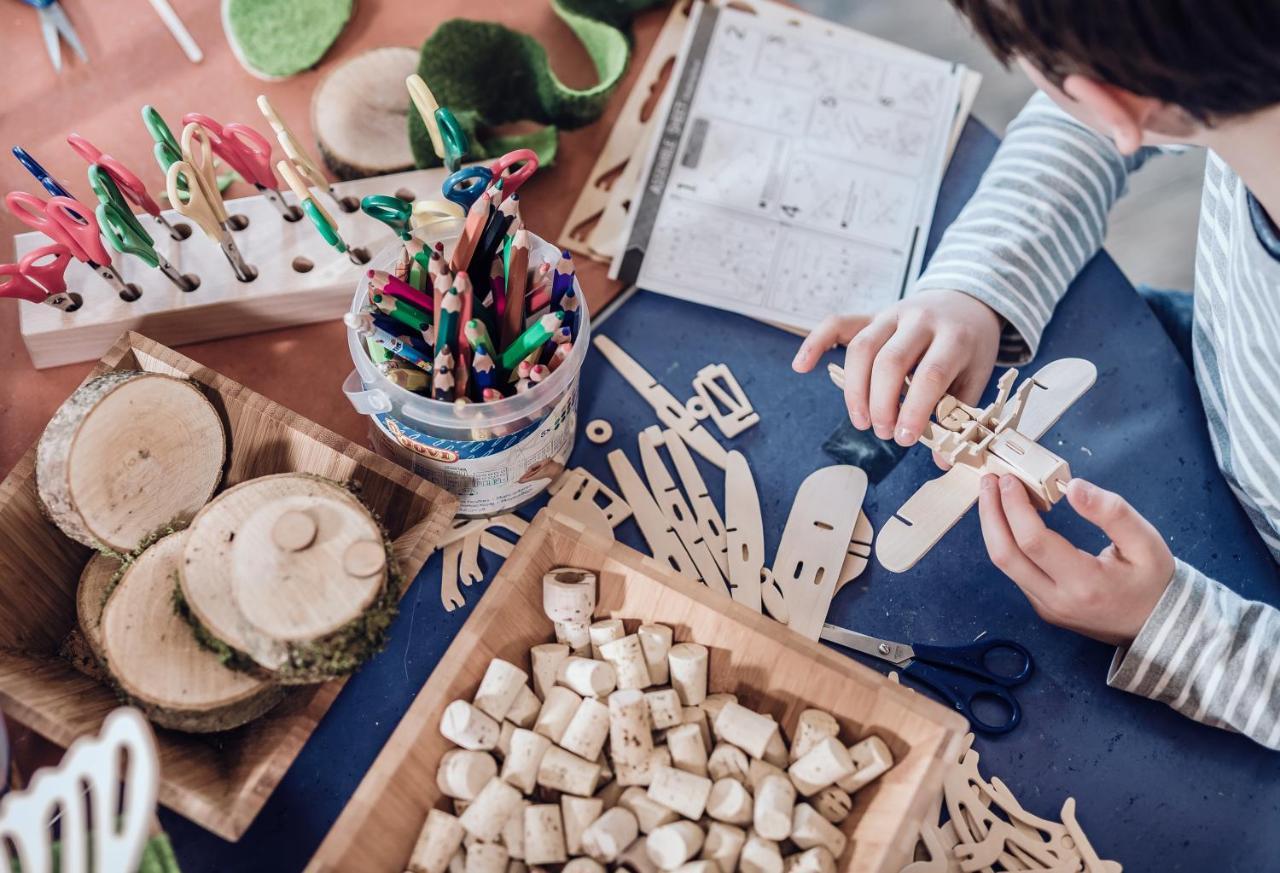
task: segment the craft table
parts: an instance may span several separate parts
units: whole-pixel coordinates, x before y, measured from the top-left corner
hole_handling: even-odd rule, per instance
[[[835,600],[831,620],[881,637],[944,643],[965,643],[984,633],[1021,640],[1035,652],[1038,673],[1017,691],[1024,710],[1024,724],[1006,739],[978,739],[984,773],[1000,776],[1030,811],[1053,819],[1067,796],[1076,796],[1084,828],[1104,856],[1122,861],[1127,871],[1270,869],[1280,848],[1280,835],[1268,827],[1280,810],[1280,758],[1241,737],[1195,724],[1164,706],[1105,687],[1110,648],[1040,622],[1021,594],[985,557],[975,513],[971,513],[911,572],[896,576],[873,564]],[[1099,382],[1044,439],[1080,474],[1120,492],[1165,533],[1176,553],[1250,597],[1278,602],[1274,564],[1215,468],[1193,379],[1118,268],[1104,254],[1090,263],[1059,308],[1034,364],[1074,354],[1097,362]],[[186,871],[290,871],[302,868],[487,585],[464,589],[468,607],[445,614],[439,600],[440,558],[437,552],[406,596],[386,650],[351,680],[241,843],[231,846],[167,811],[161,816]],[[760,489],[769,557],[773,555],[794,494],[806,474],[830,462],[819,446],[845,412],[822,370],[800,377],[788,369],[796,338],[744,318],[641,292],[601,327],[678,397],[689,396],[692,376],[708,362],[729,363],[762,416],[762,423],[730,443],[749,459]],[[639,468],[635,435],[654,420],[649,406],[594,352],[584,376],[579,422],[605,417],[614,425],[614,438],[604,447],[579,439],[574,461],[612,484],[605,454],[621,446]],[[971,121],[947,175],[934,235],[959,212],[995,148],[995,138]],[[870,494],[865,508],[877,529],[924,479],[937,474],[925,450],[914,451]],[[1085,548],[1101,548],[1101,535],[1061,506],[1051,513],[1052,525]],[[723,501],[723,475],[699,460],[716,501]],[[638,530],[630,520],[617,529],[619,540],[642,547]],[[481,552],[490,579],[498,561]]]

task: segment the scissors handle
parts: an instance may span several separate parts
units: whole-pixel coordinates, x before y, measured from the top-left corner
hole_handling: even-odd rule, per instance
[[[997,735],[1007,733],[1017,727],[1021,719],[1021,708],[1015,697],[1002,685],[980,680],[966,673],[933,665],[919,660],[914,660],[902,668],[903,675],[930,688],[953,708],[967,718],[974,729],[980,733]],[[985,708],[1002,709],[1007,712],[1006,720],[998,722],[987,721],[975,710],[976,704]]]
[[[458,170],[447,177],[442,184],[442,193],[446,199],[461,206],[467,212],[492,180],[493,172],[487,167],[473,166]]]
[[[223,234],[222,221],[213,207],[205,198],[203,192],[203,185],[199,180],[195,169],[185,161],[177,161],[169,166],[166,178],[167,190],[171,204],[178,213],[192,220],[210,239],[220,240]]]
[[[223,125],[203,113],[188,113],[181,117],[184,125],[197,124],[204,129],[214,153],[243,178],[247,182],[261,188],[276,189],[277,183],[270,161],[271,146],[264,136],[248,125],[236,123]]]
[[[361,210],[367,215],[389,226],[397,235],[406,240],[411,237],[410,222],[412,214],[412,204],[398,197],[387,195],[368,195],[361,200]]]
[[[492,175],[491,184],[503,180],[503,198],[509,197],[517,192],[539,167],[539,163],[536,153],[529,149],[519,149],[508,153],[497,159],[490,167]],[[521,165],[512,172],[512,168],[517,164]]]
[[[1004,687],[1012,687],[1025,683],[1034,671],[1034,661],[1030,652],[1022,645],[1012,640],[995,638],[981,640],[971,644],[956,646],[912,645],[915,660],[953,669]],[[1011,670],[992,669],[992,656],[1015,665]]]
[[[106,172],[124,197],[130,202],[152,216],[157,218],[161,215],[159,206],[149,193],[140,178],[119,161],[104,153],[82,136],[72,132],[67,138],[68,145],[89,164],[97,164]]]

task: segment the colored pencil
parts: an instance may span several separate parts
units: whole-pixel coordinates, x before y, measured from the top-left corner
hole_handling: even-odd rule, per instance
[[[435,311],[434,299],[405,282],[386,272],[377,270],[368,270],[368,275],[370,282],[370,286],[380,293],[389,294],[409,302],[427,311]]]
[[[467,270],[480,242],[489,218],[492,196],[486,191],[474,202],[466,218],[461,234],[455,244],[449,263],[452,272],[457,273]]]
[[[528,276],[529,236],[528,232],[522,229],[515,234],[511,250],[510,267],[506,277],[506,308],[502,323],[501,340],[503,349],[510,344],[524,330],[525,310],[525,292]]]
[[[541,347],[563,323],[563,313],[548,313],[523,332],[516,340],[501,353],[500,363],[503,368],[509,370],[516,366],[519,362]]]
[[[432,397],[436,400],[450,402],[455,399],[454,359],[450,348],[445,344],[441,344],[434,359],[432,383]]]
[[[435,338],[435,348],[437,356],[441,349],[448,348],[451,354],[451,364],[453,359],[452,350],[457,347],[457,339],[462,300],[457,288],[452,288],[444,295],[441,311],[437,322]]]
[[[551,295],[551,306],[555,309],[559,309],[561,299],[567,289],[573,287],[575,275],[571,252],[563,250],[559,261],[555,267]]]
[[[560,309],[565,315],[564,324],[569,329],[571,339],[576,339],[578,328],[578,319],[580,307],[580,300],[576,289],[570,286],[564,293],[560,301]]]
[[[422,369],[430,369],[431,362],[419,351],[376,325],[371,314],[367,312],[359,313],[347,312],[343,319],[347,326],[361,335],[373,340],[395,355]]]
[[[483,392],[496,387],[498,383],[498,372],[489,346],[483,342],[476,342],[475,351],[472,363],[472,369],[475,376],[475,383],[480,390],[483,398]]]

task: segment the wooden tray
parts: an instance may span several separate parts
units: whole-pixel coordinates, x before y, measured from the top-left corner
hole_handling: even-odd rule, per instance
[[[35,447],[31,447],[0,486],[0,706],[8,716],[64,747],[83,734],[96,733],[105,715],[120,704],[113,691],[76,671],[56,650],[76,623],[75,590],[90,550],[62,535],[41,513],[35,486]],[[399,566],[407,581],[413,579],[453,518],[457,498],[422,479],[150,339],[133,332],[122,336],[90,375],[127,368],[191,377],[202,385],[223,416],[229,439],[229,455],[223,487],[272,472],[303,471],[357,484],[362,500],[379,515],[392,537]],[[299,689],[266,716],[234,731],[203,737],[156,729],[161,768],[160,802],[227,839],[237,840],[251,823],[342,687],[341,680]]]
[[[696,640],[711,649],[709,689],[737,693],[750,707],[771,713],[790,734],[800,711],[813,704],[833,712],[847,737],[877,733],[888,743],[898,763],[887,775],[859,793],[844,829],[853,842],[842,869],[864,873],[895,873],[911,860],[919,823],[936,809],[946,762],[956,758],[968,723],[958,714],[695,583],[675,576],[649,557],[599,537],[572,520],[544,511],[538,516],[428,680],[306,869],[315,873],[399,873],[404,870],[427,811],[443,801],[435,781],[438,760],[450,745],[437,731],[443,709],[455,698],[471,698],[492,656],[527,666],[528,647],[551,639],[553,629],[541,610],[541,578],[548,569],[567,565],[591,569],[600,576],[598,616],[667,623],[675,628],[677,640]]]

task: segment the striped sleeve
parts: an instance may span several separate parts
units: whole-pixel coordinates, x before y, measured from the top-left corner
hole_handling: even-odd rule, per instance
[[[1133,643],[1117,650],[1108,675],[1109,686],[1161,701],[1184,715],[1207,724],[1235,730],[1272,749],[1280,749],[1280,611],[1265,604],[1247,600],[1179,560],[1170,585]]]
[[[1144,148],[1132,156],[1123,156],[1111,141],[1078,123],[1041,92],[1033,96],[1009,127],[1004,140],[971,200],[942,238],[938,248],[913,290],[955,289],[988,303],[1005,321],[1000,364],[1021,364],[1033,356],[1055,305],[1084,264],[1102,247],[1109,209],[1125,190],[1128,175],[1160,149]]]

